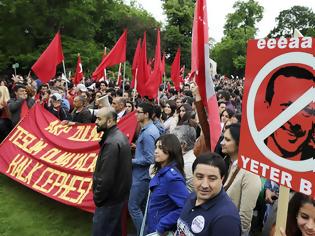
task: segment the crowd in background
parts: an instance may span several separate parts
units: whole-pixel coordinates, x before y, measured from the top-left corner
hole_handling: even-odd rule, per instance
[[[98,110],[109,105],[117,112],[117,121],[130,112],[136,111],[139,125],[134,139],[131,145],[131,150],[133,154],[132,165],[132,184],[129,198],[128,209],[138,234],[140,234],[142,224],[146,233],[176,231],[176,225],[190,193],[196,191],[194,181],[193,163],[202,155],[210,151],[210,137],[207,117],[196,83],[188,82],[182,85],[181,91],[177,91],[166,83],[160,85],[159,99],[140,98],[128,82],[124,82],[119,88],[113,81],[102,81],[94,83],[91,79],[86,79],[84,83],[76,85],[66,82],[59,77],[46,84],[34,79],[17,75],[9,79],[0,79],[0,141],[2,141],[27,113],[30,108],[36,103],[41,104],[66,125],[74,125],[78,123],[94,123],[96,119]],[[223,76],[215,76],[214,81],[220,115],[222,134],[215,148],[215,152],[224,160],[226,173],[222,178],[222,188],[227,194],[238,210],[241,230],[241,235],[254,235],[258,232],[268,235],[273,235],[279,186],[273,182],[262,178],[238,167],[237,163],[240,134],[240,125],[242,117],[242,101],[244,82],[243,78],[230,78]],[[303,209],[309,205],[315,209],[314,200],[301,194],[295,193],[290,203],[287,228],[283,235],[315,235],[314,219]],[[152,192],[148,198],[149,188]],[[147,210],[145,215],[145,205],[147,205]],[[313,225],[307,222],[313,220]]]

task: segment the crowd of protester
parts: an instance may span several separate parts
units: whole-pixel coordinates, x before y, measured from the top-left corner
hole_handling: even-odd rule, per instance
[[[223,76],[215,76],[214,82],[218,103],[222,134],[215,148],[215,153],[210,153],[210,136],[206,113],[196,84],[192,82],[184,83],[180,92],[164,84],[160,86],[159,98],[155,100],[139,97],[127,81],[119,87],[112,81],[94,82],[87,78],[84,83],[76,85],[66,82],[59,77],[46,84],[28,77],[18,76],[0,80],[0,137],[2,142],[35,103],[41,104],[65,125],[74,125],[80,123],[94,123],[101,108],[110,105],[116,112],[118,121],[128,113],[136,111],[138,124],[136,135],[131,145],[132,157],[132,182],[129,196],[128,207],[130,215],[138,234],[146,234],[157,232],[161,235],[175,231],[175,235],[187,235],[192,229],[192,235],[255,235],[259,231],[263,235],[273,235],[279,185],[238,167],[237,163],[240,134],[242,99],[244,82],[243,78],[230,78]],[[290,202],[287,229],[282,231],[282,235],[315,235],[315,225],[314,218],[315,202],[309,197],[296,193]]]

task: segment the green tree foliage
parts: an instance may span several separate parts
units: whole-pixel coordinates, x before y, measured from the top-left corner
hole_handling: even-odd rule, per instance
[[[315,36],[315,13],[309,8],[302,6],[293,6],[292,8],[285,10],[281,11],[279,14],[276,18],[276,27],[269,33],[268,37],[281,37],[279,36],[289,37],[293,34],[294,30],[294,29],[298,29],[303,35],[308,36]]]
[[[190,66],[190,61],[192,28],[193,21],[194,7],[194,0],[163,0],[163,8],[165,13],[167,17],[167,24],[164,31],[162,35],[163,38],[165,51],[167,55],[167,59],[168,63],[172,63],[176,53],[178,47],[181,47],[181,64],[184,64],[188,69]]]
[[[256,23],[262,19],[263,15],[263,7],[253,0],[247,1],[237,1],[233,6],[234,12],[228,14],[226,18],[226,22],[224,28],[224,36],[221,42],[217,43],[214,47],[211,52],[211,56],[218,64],[218,72],[222,74],[234,74],[242,76],[244,72],[246,61],[246,49],[247,41],[255,36],[257,30],[255,27]]]
[[[122,0],[73,0],[69,1],[61,0],[0,0],[0,69],[1,73],[7,73],[11,70],[10,65],[18,61],[23,73],[28,72],[32,65],[47,46],[59,29],[61,33],[64,54],[67,69],[74,69],[76,65],[77,53],[81,53],[81,58],[83,63],[84,71],[89,73],[93,72],[97,65],[100,63],[105,46],[111,49],[126,27],[129,31],[128,34],[127,59],[131,62],[135,47],[137,38],[142,36],[144,30],[148,30],[148,37],[151,41],[150,47],[154,51],[155,40],[156,36],[155,30],[160,24],[151,16],[145,11],[134,6],[128,6],[124,4]]]

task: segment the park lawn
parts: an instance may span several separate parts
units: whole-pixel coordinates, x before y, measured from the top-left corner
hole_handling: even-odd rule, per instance
[[[42,195],[16,182],[2,174],[0,174],[0,236],[17,236],[21,235],[26,236],[75,236],[84,236],[91,235],[92,218],[92,214],[73,207],[67,206]]]

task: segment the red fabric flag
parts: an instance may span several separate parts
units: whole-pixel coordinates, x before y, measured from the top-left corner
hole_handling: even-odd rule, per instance
[[[77,64],[76,69],[76,71],[73,82],[75,83],[73,84],[79,84],[82,79],[84,75],[83,74],[82,64],[81,61],[80,54],[78,54]]]
[[[57,32],[57,33],[51,42],[46,49],[41,55],[31,68],[38,78],[44,83],[46,83],[56,75],[56,66],[61,63],[64,59],[64,57],[62,49],[61,37],[59,32]]]
[[[160,42],[160,31],[161,30],[157,29],[157,41],[155,50],[154,67],[149,79],[146,83],[146,92],[145,94],[150,98],[157,98],[158,94],[159,86],[160,85],[162,81],[161,65],[161,61]]]
[[[92,74],[92,78],[96,80],[97,81],[103,77],[104,73],[104,69],[110,66],[121,63],[125,61],[126,61],[126,55],[127,35],[127,31],[126,29],[115,45],[109,53],[103,58],[101,63],[100,64]]]
[[[137,43],[137,45],[134,56],[133,60],[132,69],[132,77],[131,88],[134,88],[135,84],[135,81],[137,76],[136,73],[137,75],[137,70],[140,62],[140,58],[141,44],[141,39],[139,39]]]
[[[149,78],[149,72],[147,64],[146,44],[146,32],[144,32],[144,35],[141,49],[139,62],[137,80],[137,90],[141,97],[145,96],[146,84],[146,82]]]
[[[193,27],[192,42],[191,67],[192,65],[191,72],[196,74],[196,82],[198,86],[203,102],[206,107],[208,111],[208,119],[210,130],[210,138],[211,150],[213,151],[219,139],[221,132],[221,128],[220,123],[218,106],[213,82],[210,73],[209,49],[208,42],[208,24],[207,13],[206,0],[197,0],[195,7]]]
[[[179,91],[180,91],[180,81],[181,83],[180,74],[180,54],[181,56],[180,48],[178,48],[178,49],[173,62],[171,66],[171,78],[174,84],[176,90]]]

